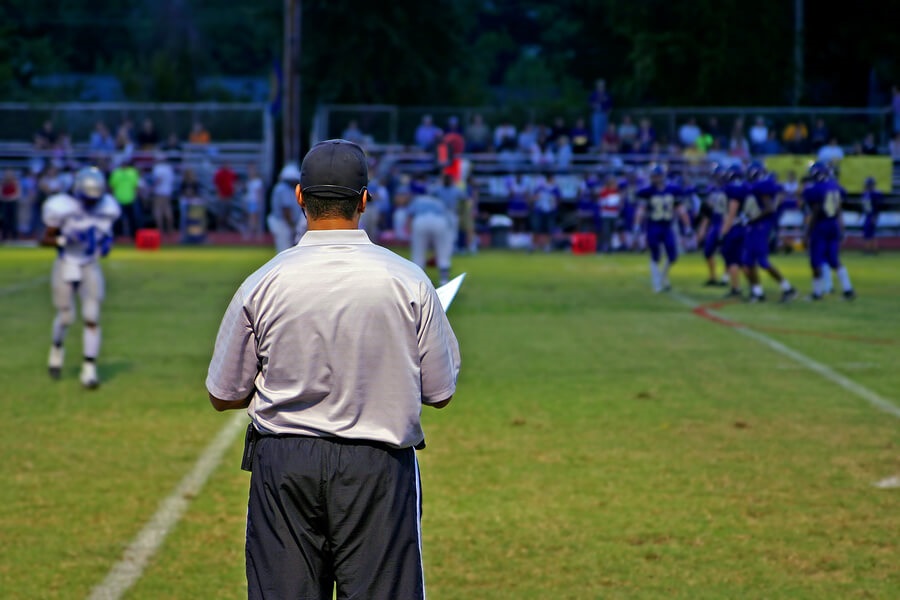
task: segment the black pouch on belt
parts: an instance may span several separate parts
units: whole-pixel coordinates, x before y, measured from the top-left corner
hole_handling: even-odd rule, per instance
[[[252,471],[252,464],[257,442],[260,436],[252,422],[247,427],[244,444],[244,448],[241,465],[241,469],[250,472]]]

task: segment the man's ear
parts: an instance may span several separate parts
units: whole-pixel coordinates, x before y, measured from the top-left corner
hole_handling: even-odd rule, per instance
[[[302,195],[302,188],[298,183],[295,187],[295,195],[298,203],[301,208],[305,210],[305,204]]]
[[[365,189],[361,197],[357,210],[361,214],[365,212],[367,203],[369,199],[369,193],[367,189]]]

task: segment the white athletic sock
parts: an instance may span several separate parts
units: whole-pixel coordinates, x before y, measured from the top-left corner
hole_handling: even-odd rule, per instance
[[[822,295],[824,292],[824,285],[821,276],[817,278],[814,277],[812,283],[813,293],[816,295]]]
[[[845,266],[838,267],[837,274],[839,279],[843,290],[845,292],[852,290],[852,285],[849,276],[849,274]]]
[[[660,271],[659,266],[656,262],[650,261],[651,280],[652,286],[654,291],[660,291],[662,288],[662,275]]]
[[[753,285],[751,291],[752,291],[752,295],[757,296],[762,296],[764,295],[764,291],[761,285],[757,284]]]
[[[785,278],[784,277],[780,283],[780,286],[782,291],[788,291],[792,289],[792,286],[789,281]]]
[[[101,332],[99,326],[93,328],[85,326],[83,333],[83,343],[84,357],[90,359],[95,359],[99,353],[101,337]]]
[[[52,330],[52,343],[56,346],[62,346],[64,341],[67,329],[67,326],[62,323],[62,318],[58,315],[54,318]]]
[[[828,264],[823,264],[821,271],[822,275],[821,276],[823,288],[822,289],[822,293],[830,293],[833,289],[833,284],[831,268]]]

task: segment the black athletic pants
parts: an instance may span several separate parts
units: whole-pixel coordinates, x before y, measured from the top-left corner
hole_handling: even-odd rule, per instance
[[[280,600],[331,600],[335,584],[338,600],[416,600],[425,598],[420,529],[421,499],[419,475],[414,448],[398,450],[372,443],[323,438],[285,436],[259,438],[253,459],[249,499],[246,546],[246,564],[249,598]]]

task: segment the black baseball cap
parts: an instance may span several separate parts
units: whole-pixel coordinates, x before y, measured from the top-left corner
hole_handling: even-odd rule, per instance
[[[342,139],[333,139],[317,143],[306,155],[301,163],[300,185],[303,192],[326,198],[348,198],[361,195],[368,184],[368,171],[366,154],[358,144]]]

